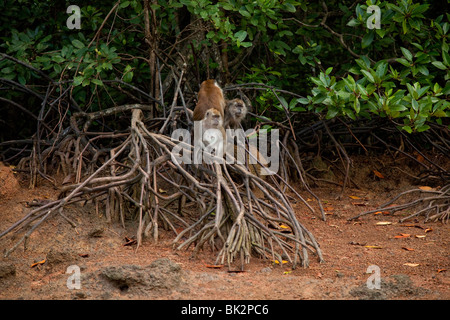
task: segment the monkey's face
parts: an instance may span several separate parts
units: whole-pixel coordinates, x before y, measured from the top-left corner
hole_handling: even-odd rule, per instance
[[[221,116],[219,112],[217,110],[211,109],[206,112],[205,117],[206,122],[209,123],[211,128],[218,128],[223,125],[223,121]]]
[[[234,114],[236,118],[240,118],[243,114],[243,111],[244,107],[242,103],[238,102],[234,102],[231,106],[231,112]]]

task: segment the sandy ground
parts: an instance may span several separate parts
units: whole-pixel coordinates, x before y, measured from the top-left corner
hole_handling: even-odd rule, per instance
[[[69,205],[64,213],[78,225],[74,229],[59,215],[46,222],[31,235],[25,251],[22,243],[7,259],[2,254],[17,242],[24,233],[11,233],[0,239],[0,299],[57,299],[70,300],[74,299],[103,300],[107,299],[218,300],[347,300],[370,299],[446,300],[450,298],[449,225],[438,222],[425,223],[422,216],[403,223],[397,221],[411,212],[398,213],[393,216],[381,213],[366,215],[355,221],[348,221],[349,218],[361,212],[373,209],[402,191],[418,187],[398,180],[398,176],[383,180],[373,176],[369,170],[357,180],[361,189],[348,188],[340,200],[335,199],[340,190],[332,185],[312,189],[323,200],[328,220],[323,222],[318,215],[312,213],[300,202],[294,204],[299,221],[311,231],[321,246],[325,262],[320,264],[313,255],[309,267],[292,269],[289,264],[277,264],[272,261],[253,258],[242,273],[229,272],[226,267],[215,269],[208,267],[214,263],[217,253],[205,248],[195,259],[191,257],[191,251],[176,251],[172,248],[173,232],[161,230],[159,242],[147,238],[136,252],[136,245],[125,246],[126,239],[135,236],[136,221],[126,221],[126,229],[118,223],[107,224],[101,213],[97,214],[93,206]],[[0,233],[31,210],[27,204],[34,199],[55,199],[59,191],[45,183],[33,190],[28,189],[23,178],[16,184],[14,175],[9,168],[0,166]],[[380,289],[374,288],[376,272],[380,274]],[[79,290],[74,279],[75,274],[80,274]],[[308,194],[299,189],[306,199]],[[378,222],[391,222],[380,226]]]

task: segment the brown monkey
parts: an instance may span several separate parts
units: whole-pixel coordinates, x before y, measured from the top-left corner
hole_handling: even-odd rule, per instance
[[[217,109],[223,121],[224,117],[225,101],[222,90],[214,79],[210,79],[202,82],[200,89],[198,93],[198,101],[194,109],[193,116],[193,121],[201,121],[204,119],[206,111],[212,108]]]
[[[223,118],[219,111],[215,108],[211,108],[206,111],[204,117],[200,122],[200,126],[194,125],[194,131],[196,143],[195,144],[201,147],[194,152],[195,160],[200,162],[199,153],[203,150],[203,160],[207,160],[207,163],[210,163],[211,155],[221,158],[223,158],[224,152],[224,148],[226,141],[226,134],[223,125]]]
[[[217,109],[211,108],[206,111],[204,119],[202,121],[202,140],[205,146],[215,142],[217,138],[222,140],[222,146],[225,142],[226,136],[225,131],[223,125],[223,119],[220,113]],[[218,130],[217,134],[217,136],[214,131],[206,132],[210,129],[214,129]]]
[[[235,99],[231,100],[227,100],[225,108],[224,127],[227,128],[237,129],[240,128],[240,123],[246,116],[248,110],[243,100],[239,99]]]

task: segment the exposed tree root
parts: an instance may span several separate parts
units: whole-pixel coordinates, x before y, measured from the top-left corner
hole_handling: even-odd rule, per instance
[[[264,258],[289,261],[294,269],[299,264],[304,267],[309,266],[309,254],[314,253],[319,261],[323,260],[320,248],[314,237],[297,219],[288,198],[278,184],[272,184],[253,173],[243,165],[223,163],[188,165],[178,162],[172,152],[177,143],[164,134],[151,132],[147,129],[142,120],[142,112],[139,104],[119,107],[108,112],[132,112],[130,132],[95,135],[90,139],[78,129],[78,119],[85,119],[83,131],[88,133],[89,123],[101,113],[73,115],[71,122],[75,134],[66,136],[57,146],[41,154],[57,160],[59,170],[72,179],[73,183],[62,187],[60,198],[35,209],[0,234],[0,238],[13,230],[27,230],[23,236],[5,255],[10,255],[22,242],[26,242],[32,232],[47,219],[58,213],[72,225],[76,225],[64,215],[64,207],[72,203],[92,199],[104,203],[107,220],[124,222],[126,213],[134,212],[138,214],[137,249],[141,244],[144,236],[152,237],[156,242],[160,225],[175,232],[174,247],[179,250],[192,247],[194,255],[206,245],[218,251],[216,264],[226,264],[231,268],[236,262],[242,270],[252,254]],[[113,139],[115,147],[103,150],[95,147],[93,142],[99,139]],[[189,156],[193,151],[193,146],[184,144],[183,149]],[[186,202],[193,206],[193,210],[185,209]],[[22,166],[32,162],[33,158],[23,161]],[[302,201],[313,211],[299,194],[295,192]],[[98,162],[103,164],[96,169]],[[291,190],[296,191],[285,181]]]
[[[364,212],[349,219],[350,220],[356,219],[364,215],[377,212],[382,210],[393,213],[407,209],[420,208],[412,214],[399,220],[403,222],[414,217],[425,216],[425,222],[441,220],[443,222],[448,222],[450,215],[450,185],[446,185],[439,190],[433,190],[413,189],[401,193],[389,201],[380,206],[376,209]],[[418,193],[426,196],[398,205],[391,205],[402,197],[413,193]]]

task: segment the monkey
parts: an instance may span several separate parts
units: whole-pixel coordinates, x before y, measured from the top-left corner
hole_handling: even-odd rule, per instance
[[[202,82],[200,89],[198,93],[198,101],[194,109],[193,116],[193,121],[201,121],[203,120],[208,109],[214,108],[218,111],[223,121],[224,117],[225,101],[222,89],[220,87],[214,79],[210,79]]]
[[[237,145],[231,146],[227,146],[227,150],[231,155],[235,155],[237,161],[244,161],[247,165],[251,173],[264,178],[264,175],[260,175],[265,171],[264,167],[269,163],[260,153],[256,147],[251,144],[249,145],[241,145]],[[226,100],[224,128],[229,129],[241,129],[241,123],[247,115],[248,109],[245,102],[238,98],[230,100]],[[240,132],[234,132],[235,135],[239,136]]]
[[[202,136],[203,142],[206,146],[220,139],[222,140],[222,146],[225,141],[226,137],[225,130],[223,126],[223,119],[220,113],[217,109],[211,108],[206,111],[204,119],[202,121]],[[216,132],[210,129],[216,129]]]
[[[246,116],[248,110],[243,100],[236,98],[237,99],[227,100],[226,103],[225,109],[224,126],[225,128],[238,129],[242,121]]]
[[[201,126],[201,130],[196,130],[194,138],[200,143],[197,143],[203,151],[204,159],[209,161],[213,152],[215,157],[223,158],[224,152],[224,147],[226,143],[226,135],[225,130],[223,126],[223,117],[217,109],[213,108],[209,108],[205,113],[204,118],[200,122]],[[196,158],[196,160],[198,156],[198,152]]]

